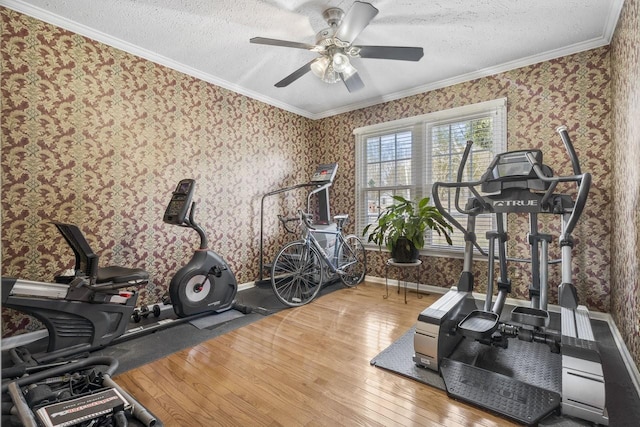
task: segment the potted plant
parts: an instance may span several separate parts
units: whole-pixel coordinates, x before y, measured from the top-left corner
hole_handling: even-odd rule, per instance
[[[392,258],[397,262],[415,262],[418,258],[419,252],[424,246],[424,234],[427,229],[435,230],[439,235],[444,235],[447,241],[451,246],[452,242],[449,233],[453,231],[452,227],[435,207],[429,205],[430,197],[425,197],[416,202],[408,200],[401,196],[392,196],[396,203],[381,211],[376,222],[368,225],[364,228],[363,235],[367,235],[370,228],[374,227],[368,237],[368,242],[373,242],[380,247],[384,244],[391,252]]]

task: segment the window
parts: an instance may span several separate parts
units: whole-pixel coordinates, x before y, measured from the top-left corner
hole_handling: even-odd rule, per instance
[[[464,180],[478,180],[496,154],[506,149],[506,98],[356,129],[356,220],[357,230],[360,234],[366,225],[375,222],[380,211],[394,202],[392,196],[399,195],[412,200],[431,195],[432,184],[437,181],[454,182],[467,140],[474,142],[464,170]],[[452,236],[454,245],[449,247],[444,237],[429,233],[425,237],[425,252],[433,255],[464,251],[464,238],[460,230],[455,230]],[[476,232],[480,246],[487,247],[485,232],[496,227],[492,215],[480,215],[476,222]],[[455,211],[455,190],[442,190],[439,194],[442,203],[462,225],[466,225],[466,216]],[[463,206],[469,193],[462,190],[460,200]]]

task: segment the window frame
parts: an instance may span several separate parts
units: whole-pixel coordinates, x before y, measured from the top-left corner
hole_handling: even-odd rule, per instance
[[[392,191],[401,187],[410,189],[415,198],[427,196],[431,197],[432,182],[427,182],[427,177],[431,177],[432,165],[430,155],[432,148],[431,133],[434,127],[449,123],[453,123],[491,115],[498,116],[493,125],[492,147],[493,155],[507,150],[507,98],[499,98],[494,100],[473,104],[377,124],[354,129],[356,148],[355,175],[356,219],[355,217],[356,234],[361,235],[366,224],[368,213],[366,193],[372,189],[366,185],[367,153],[366,146],[368,138],[375,137],[382,137],[389,134],[395,134],[408,130],[412,131],[411,184],[404,186],[395,186],[375,187],[379,191]],[[420,252],[422,255],[461,258],[464,252],[464,247],[432,246],[430,233],[426,233],[425,246]],[[367,249],[378,249],[377,245],[367,242],[365,237],[363,241]],[[495,224],[495,217],[491,222]],[[459,230],[455,231],[460,234]]]

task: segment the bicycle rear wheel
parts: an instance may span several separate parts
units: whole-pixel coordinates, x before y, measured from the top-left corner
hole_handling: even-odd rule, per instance
[[[285,245],[275,258],[271,272],[271,279],[273,290],[280,301],[289,306],[300,306],[306,304],[314,299],[320,290],[323,281],[322,260],[316,249],[308,245],[303,241],[297,241]]]
[[[346,286],[351,287],[355,286],[363,281],[366,273],[366,251],[360,239],[354,235],[347,235],[343,240],[339,249],[339,263],[338,268],[341,272],[340,277],[342,281]]]

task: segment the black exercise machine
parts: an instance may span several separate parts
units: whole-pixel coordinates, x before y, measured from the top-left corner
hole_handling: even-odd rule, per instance
[[[71,224],[53,223],[75,253],[75,276],[56,276],[56,283],[39,282],[2,276],[2,306],[14,309],[33,316],[43,323],[48,332],[48,345],[44,354],[32,356],[39,364],[88,350],[105,346],[125,332],[138,297],[137,290],[123,289],[141,286],[148,282],[148,273],[141,269],[132,269],[118,266],[98,267],[99,257],[91,249],[84,236],[77,226]]]
[[[159,427],[163,424],[141,404],[111,378],[118,366],[118,361],[112,357],[104,356],[95,356],[73,361],[67,361],[44,366],[31,367],[23,370],[3,371],[3,380],[2,425],[28,427],[51,426],[129,426]],[[5,399],[5,392],[10,399]]]
[[[458,170],[457,181],[452,183],[438,182],[433,185],[433,200],[439,211],[465,236],[464,266],[458,284],[419,315],[414,338],[414,361],[417,366],[437,371],[443,377],[448,394],[455,398],[484,407],[524,424],[534,424],[560,406],[563,414],[606,425],[609,421],[605,405],[605,383],[597,345],[594,338],[587,308],[578,304],[577,292],[572,280],[571,260],[574,243],[572,234],[586,204],[591,181],[590,173],[583,174],[565,126],[558,130],[572,163],[574,176],[554,176],[553,171],[544,164],[541,150],[524,150],[498,154],[478,181],[462,181],[463,171],[472,145],[468,143]],[[464,339],[490,346],[507,348],[509,337],[524,341],[547,344],[553,352],[561,351],[561,394],[503,374],[449,358]],[[509,316],[502,312],[511,287],[507,269],[505,217],[509,213],[527,213],[530,220],[528,239],[531,249],[532,283],[530,287],[530,306],[515,307]],[[548,294],[548,249],[553,237],[539,232],[538,214],[553,214],[561,217],[561,232],[560,237],[562,280],[558,290],[561,323],[560,332],[549,329]],[[474,248],[485,254],[477,242],[475,231],[476,217],[484,212],[496,215],[497,230],[488,232],[488,282],[485,304],[477,304],[472,295],[474,284],[472,269]],[[467,217],[467,227],[463,226],[443,205],[440,199],[440,188],[455,190],[454,201],[457,211]],[[578,189],[575,201],[569,195],[553,193],[560,182],[576,183]],[[494,262],[498,258],[497,296],[493,302]],[[470,196],[464,208],[459,204],[462,190],[467,190]]]
[[[224,259],[216,253],[208,248],[208,241],[205,231],[194,221],[195,202],[191,202],[195,186],[195,179],[185,179],[180,181],[164,214],[163,221],[168,224],[191,228],[198,233],[200,240],[200,245],[189,262],[176,273],[172,279],[169,288],[170,300],[176,314],[180,317],[190,316],[208,312],[220,312],[231,308],[234,303],[237,292],[237,281]]]
[[[38,363],[42,363],[107,346],[116,340],[123,340],[171,326],[199,315],[222,312],[233,307],[237,290],[237,283],[235,277],[224,260],[214,252],[208,249],[208,242],[205,232],[194,220],[195,203],[191,203],[196,183],[190,178],[179,182],[163,217],[165,223],[187,227],[196,231],[200,238],[200,246],[189,262],[174,275],[169,286],[170,301],[179,320],[164,321],[126,331],[136,306],[138,292],[129,288],[142,286],[148,282],[148,273],[143,270],[117,266],[99,267],[99,257],[92,250],[79,228],[72,224],[54,223],[75,254],[74,276],[56,276],[56,283],[39,282],[2,276],[2,306],[14,309],[33,316],[44,324],[48,332],[48,343],[45,351],[29,356]]]

